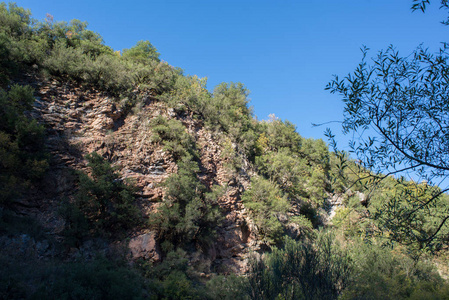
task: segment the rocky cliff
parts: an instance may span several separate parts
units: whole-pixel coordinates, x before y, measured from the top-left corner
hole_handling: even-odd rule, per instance
[[[177,113],[151,95],[145,95],[144,104],[138,112],[126,112],[116,100],[95,89],[86,89],[71,83],[54,80],[50,81],[29,77],[21,83],[31,84],[35,90],[35,101],[31,115],[45,126],[47,134],[46,145],[51,154],[50,167],[41,185],[29,198],[22,200],[22,213],[35,216],[48,232],[61,239],[58,235],[64,227],[64,220],[58,215],[58,208],[62,200],[73,198],[77,182],[74,170],[88,172],[84,155],[95,151],[112,163],[125,180],[130,180],[137,188],[136,196],[143,215],[146,218],[157,210],[161,200],[164,196],[164,189],[161,185],[169,175],[177,172],[177,166],[172,155],[163,149],[162,144],[152,142],[151,120],[158,116],[180,120],[189,134],[194,137],[199,150],[200,170],[198,176],[203,184],[209,187],[215,184],[226,188],[218,202],[224,217],[217,231],[217,238],[214,244],[196,260],[207,259],[217,269],[240,273],[245,271],[246,261],[249,253],[260,249],[263,243],[256,238],[257,229],[242,202],[241,195],[250,183],[250,176],[254,173],[249,164],[238,172],[227,166],[228,158],[223,155],[223,144],[218,133],[213,133],[205,127],[202,120],[193,118],[189,112]],[[153,261],[160,261],[163,255],[155,238],[157,234],[144,226],[130,233],[126,240],[120,242],[129,246],[131,259],[144,258]],[[78,249],[71,249],[71,256],[85,248],[84,244]],[[62,255],[52,251],[51,255]]]

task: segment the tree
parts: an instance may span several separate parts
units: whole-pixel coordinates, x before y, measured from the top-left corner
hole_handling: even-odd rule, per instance
[[[249,288],[248,293],[251,299],[337,299],[340,293],[350,284],[353,265],[349,252],[341,247],[333,235],[323,231],[318,233],[316,240],[309,240],[295,241],[286,237],[283,249],[273,248],[271,253],[267,253],[260,259],[254,257],[249,260],[249,267],[248,282]]]
[[[48,167],[48,154],[45,148],[45,130],[43,126],[38,124],[36,120],[28,117],[26,112],[31,110],[34,99],[32,87],[13,84],[8,92],[0,88],[0,195],[0,205],[9,206],[28,191],[33,184],[36,184],[43,176]]]
[[[205,186],[201,182],[197,176],[199,169],[197,162],[191,160],[191,156],[185,156],[182,160],[178,161],[178,172],[173,174],[167,178],[164,184],[166,192],[157,212],[150,217],[150,224],[157,230],[164,252],[180,247],[188,246],[194,244],[205,247],[209,244],[211,240],[215,235],[215,229],[221,220],[219,207],[217,201],[221,191],[214,187],[211,192],[207,192]]]
[[[158,53],[156,48],[148,41],[139,41],[135,46],[130,49],[124,49],[123,52],[123,57],[143,64],[148,64],[149,61],[154,60],[159,61],[159,56],[160,54]]]
[[[446,185],[449,174],[449,57],[447,45],[444,43],[438,53],[433,54],[420,46],[409,56],[402,56],[391,45],[386,51],[380,51],[369,65],[367,57],[369,48],[362,48],[363,59],[354,72],[341,79],[337,76],[325,87],[332,93],[340,94],[346,106],[344,111],[343,132],[353,136],[350,144],[351,152],[355,153],[364,167],[373,171],[371,183],[375,183],[389,175],[404,175],[409,172],[413,172],[415,180],[442,186]],[[449,189],[448,187],[440,189],[432,189],[430,197],[424,201],[410,201],[407,211],[392,209],[387,210],[392,214],[388,217],[402,219],[402,224],[413,222],[420,210],[427,209]],[[439,224],[431,234],[416,237],[416,241],[422,243],[423,247],[430,245],[436,238],[443,238],[438,234],[449,218],[449,212],[446,211]],[[425,11],[428,0],[413,0],[412,10],[420,10]],[[394,195],[386,205],[394,207],[399,199]],[[447,1],[441,0],[441,8],[448,8]],[[448,20],[441,23],[448,25]],[[332,134],[327,134],[332,138]]]
[[[135,202],[134,189],[133,187],[124,183],[109,162],[105,160],[96,151],[86,155],[90,172],[90,176],[84,173],[79,174],[80,178],[79,189],[76,195],[76,203],[78,207],[85,215],[93,229],[100,233],[108,235],[116,234],[122,230],[126,230],[138,225],[141,221],[140,212]]]
[[[244,192],[242,196],[242,200],[245,205],[245,207],[249,209],[258,229],[258,233],[266,244],[272,245],[280,242],[285,230],[281,220],[286,219],[288,210],[290,209],[290,204],[277,185],[261,177],[253,177],[251,180],[251,187]]]

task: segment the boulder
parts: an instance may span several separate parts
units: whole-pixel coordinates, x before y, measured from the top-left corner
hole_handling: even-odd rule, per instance
[[[129,248],[131,252],[132,258],[135,259],[142,258],[147,260],[158,261],[161,259],[161,255],[157,245],[154,232],[151,232],[137,236],[130,240],[129,244]]]

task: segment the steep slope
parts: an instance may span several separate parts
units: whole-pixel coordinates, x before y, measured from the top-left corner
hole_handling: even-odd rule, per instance
[[[64,197],[73,197],[76,187],[76,182],[72,170],[87,171],[84,155],[95,151],[112,162],[124,179],[129,179],[137,188],[136,196],[143,213],[146,217],[155,212],[164,195],[164,188],[160,185],[171,174],[176,173],[177,166],[171,154],[163,150],[162,144],[151,142],[151,120],[158,116],[180,120],[189,134],[193,137],[199,149],[200,172],[198,175],[202,183],[208,187],[215,185],[226,187],[225,192],[218,200],[224,219],[217,231],[217,238],[204,257],[224,269],[235,272],[243,272],[245,265],[245,259],[249,252],[260,249],[254,231],[254,226],[241,200],[241,194],[249,184],[249,170],[242,170],[240,174],[232,174],[226,164],[227,158],[222,156],[223,148],[210,131],[205,128],[203,120],[195,120],[186,113],[179,115],[156,98],[149,96],[143,100],[145,104],[139,113],[133,114],[123,112],[118,104],[103,93],[91,89],[87,90],[69,83],[64,83],[54,80],[49,82],[33,79],[27,80],[36,88],[36,100],[32,114],[45,127],[48,134],[47,145],[52,157],[49,172],[45,179],[44,192],[37,201],[52,206],[53,210],[43,210],[41,214],[49,214],[45,226],[51,229],[56,234],[62,230],[64,220],[54,221],[59,218],[56,208]],[[131,234],[130,238],[147,234],[149,229],[144,227]],[[148,254],[140,252],[135,255],[150,258]],[[155,249],[146,249],[151,253]],[[138,244],[134,247],[142,247]]]

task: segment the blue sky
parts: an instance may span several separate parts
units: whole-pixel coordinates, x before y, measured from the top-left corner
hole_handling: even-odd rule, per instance
[[[161,54],[161,58],[174,66],[181,67],[188,74],[208,77],[208,87],[211,91],[220,82],[243,82],[251,92],[250,99],[256,116],[261,120],[273,113],[281,119],[287,119],[297,125],[297,130],[303,137],[324,138],[325,127],[313,128],[311,124],[342,120],[343,106],[339,97],[324,90],[325,85],[336,75],[343,76],[355,69],[361,58],[360,46],[365,45],[371,49],[369,56],[374,57],[377,51],[386,48],[392,43],[405,56],[421,43],[436,51],[448,32],[449,28],[440,24],[445,17],[445,12],[438,10],[438,2],[434,1],[425,14],[410,11],[412,0],[323,0],[319,1],[291,0],[242,0],[238,1],[202,0],[165,1],[137,0],[120,1],[72,0],[59,1],[49,0],[18,0],[17,5],[30,9],[35,19],[43,19],[48,12],[58,21],[68,21],[75,18],[89,23],[88,28],[101,34],[106,44],[117,50],[132,47],[138,40],[149,40]],[[338,124],[330,124],[336,134],[340,131]]]

